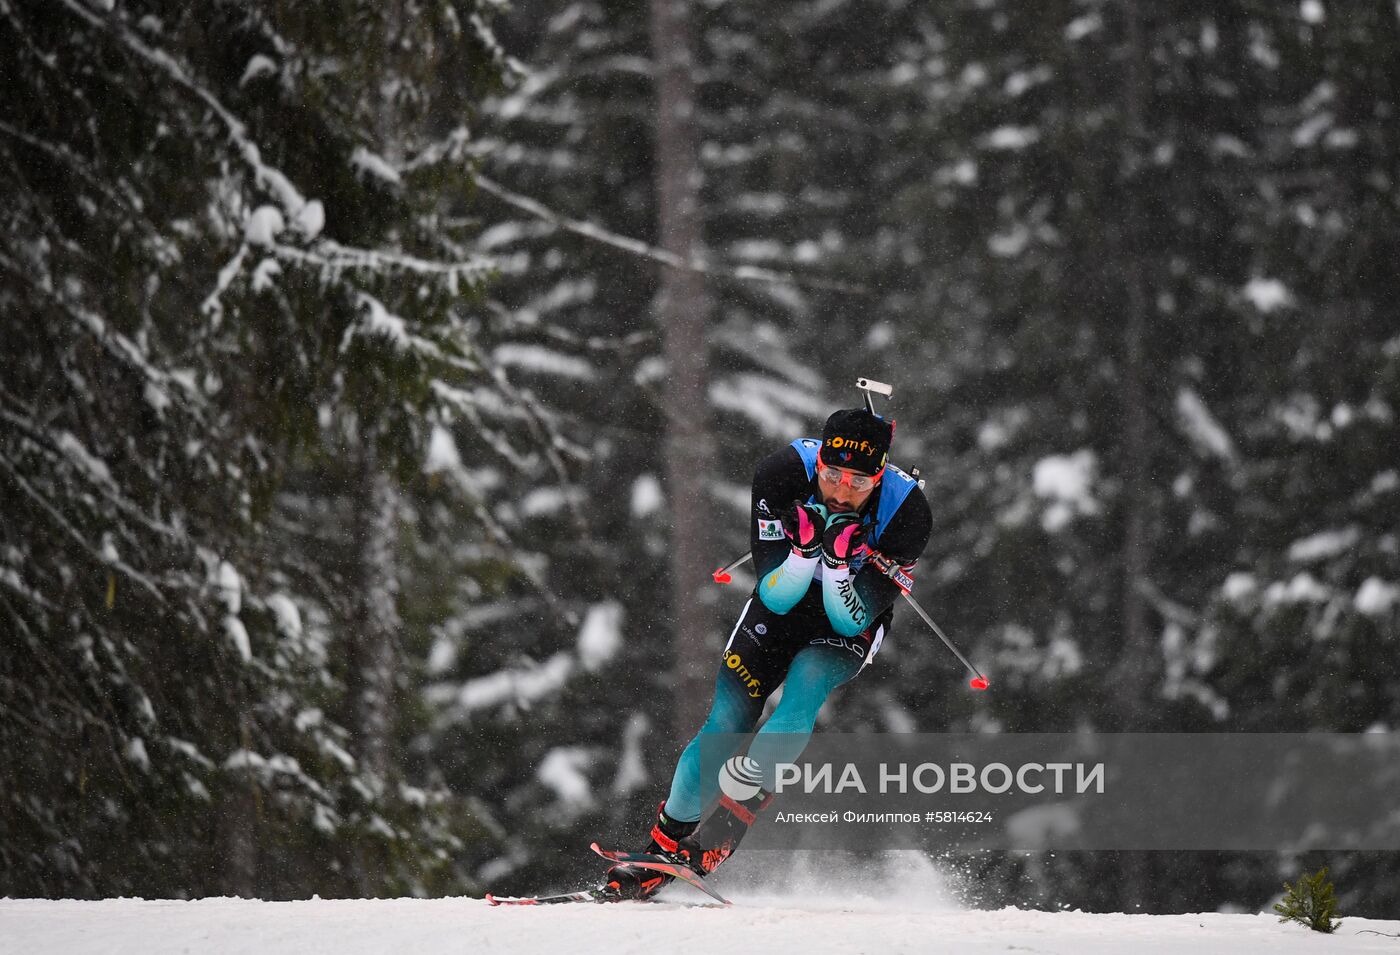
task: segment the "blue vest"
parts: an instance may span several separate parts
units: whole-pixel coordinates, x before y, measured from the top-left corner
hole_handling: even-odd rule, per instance
[[[887,464],[879,489],[878,505],[873,515],[868,513],[863,516],[863,523],[869,525],[867,543],[870,548],[876,550],[881,534],[910,493],[917,485],[916,480],[892,464]],[[791,445],[801,457],[809,480],[815,479],[817,461],[821,443],[818,439],[804,438],[793,441]],[[864,556],[851,561],[851,570],[853,575],[864,562]]]

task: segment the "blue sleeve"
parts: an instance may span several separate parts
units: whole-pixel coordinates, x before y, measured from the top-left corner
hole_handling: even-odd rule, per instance
[[[811,586],[813,576],[820,557],[804,557],[790,550],[787,559],[777,568],[759,579],[757,593],[764,606],[776,614],[786,614],[801,600]]]
[[[853,636],[865,630],[870,624],[872,617],[865,603],[857,592],[849,568],[843,565],[837,568],[825,567],[823,571],[822,590],[824,608],[834,631],[843,636]]]
[[[811,481],[800,456],[793,447],[785,447],[761,461],[756,470],[752,486],[752,509],[750,531],[750,546],[758,579],[756,593],[763,605],[776,614],[786,614],[800,602],[809,590],[819,557],[805,558],[793,553],[790,542],[783,531],[779,514],[795,500],[807,500],[812,492]]]

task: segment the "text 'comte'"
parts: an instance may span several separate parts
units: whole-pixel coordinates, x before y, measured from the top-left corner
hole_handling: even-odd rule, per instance
[[[991,763],[980,766],[968,763],[880,764],[876,793],[971,793],[1080,794],[1105,792],[1104,763],[1031,763],[1013,766],[1003,763]],[[776,792],[799,790],[808,793],[867,793],[871,791],[856,765],[778,763],[776,767]]]

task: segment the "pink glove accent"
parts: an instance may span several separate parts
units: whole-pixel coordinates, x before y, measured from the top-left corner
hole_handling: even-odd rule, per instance
[[[817,533],[815,526],[811,521],[805,508],[798,508],[796,512],[798,527],[798,544],[804,547],[810,546],[815,541]]]
[[[859,519],[847,519],[828,524],[825,530],[822,547],[824,562],[830,567],[835,568],[844,566],[852,559],[866,549],[867,529]]]
[[[813,506],[805,505],[798,501],[794,501],[791,507],[785,511],[782,517],[783,528],[795,552],[805,558],[809,558],[819,556],[822,546],[824,526],[824,518],[819,511],[811,510]],[[814,516],[823,522],[813,520]]]
[[[852,539],[861,528],[861,524],[853,522],[843,529],[837,534],[833,543],[833,550],[836,556],[843,560],[849,560],[853,553]]]

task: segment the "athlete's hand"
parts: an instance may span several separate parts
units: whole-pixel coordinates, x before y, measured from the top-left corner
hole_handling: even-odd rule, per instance
[[[867,534],[867,528],[858,516],[853,514],[836,514],[831,517],[824,530],[821,546],[824,562],[833,568],[847,565],[851,558],[863,550]]]
[[[784,530],[794,551],[804,557],[815,557],[821,553],[823,544],[823,533],[826,523],[825,508],[819,504],[805,504],[795,501],[781,516]]]

